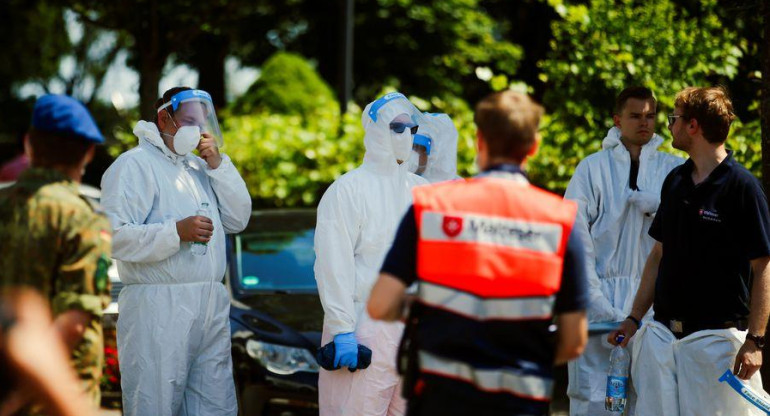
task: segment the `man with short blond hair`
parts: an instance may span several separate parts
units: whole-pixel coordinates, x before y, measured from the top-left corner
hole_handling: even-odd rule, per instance
[[[760,368],[770,305],[770,215],[766,198],[758,180],[733,159],[733,152],[726,149],[724,143],[734,117],[732,104],[724,89],[690,87],[677,94],[674,113],[669,116],[669,128],[673,136],[673,146],[688,153],[691,158],[669,174],[663,185],[660,208],[649,232],[656,242],[648,258],[630,316],[608,339],[612,343],[619,332],[626,336],[622,346],[634,337],[631,375],[638,394],[637,416],[756,415],[763,414],[718,379],[729,369],[751,386],[761,391]],[[639,330],[633,321],[642,319],[652,305],[655,319],[648,320]]]

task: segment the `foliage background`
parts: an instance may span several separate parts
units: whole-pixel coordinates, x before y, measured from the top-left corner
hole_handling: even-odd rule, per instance
[[[544,141],[537,156],[527,166],[533,181],[556,192],[563,191],[578,161],[599,149],[611,121],[615,95],[625,86],[642,85],[652,88],[659,99],[657,134],[670,138],[664,122],[676,92],[688,85],[724,85],[732,92],[739,121],[734,124],[728,143],[740,161],[759,177],[761,168],[759,97],[761,35],[760,0],[518,0],[355,0],[352,102],[341,103],[341,33],[343,0],[320,2],[312,0],[228,0],[193,5],[189,0],[116,0],[108,3],[95,0],[7,0],[0,4],[0,31],[14,40],[0,66],[0,105],[10,116],[0,121],[0,143],[13,143],[34,98],[20,94],[22,85],[36,84],[45,90],[71,93],[87,103],[108,137],[108,148],[89,170],[86,180],[98,185],[100,174],[117,155],[136,144],[131,129],[135,120],[152,114],[152,101],[159,95],[158,82],[168,62],[185,63],[199,73],[198,87],[211,91],[217,103],[226,141],[225,149],[241,170],[257,207],[315,206],[330,182],[359,165],[364,153],[359,111],[377,96],[396,89],[406,93],[422,111],[449,113],[459,131],[458,173],[465,177],[475,173],[473,104],[490,92],[510,88],[528,92],[544,105],[548,114],[542,125]],[[106,69],[120,50],[128,53],[127,64],[139,73],[140,106],[121,110],[96,98],[96,90],[111,88],[104,82]],[[259,78],[239,97],[226,98],[224,59],[229,55],[260,70]],[[63,18],[68,13],[84,27],[81,37],[69,36]],[[75,75],[62,75],[62,61],[75,61]],[[663,147],[671,152],[669,139]]]

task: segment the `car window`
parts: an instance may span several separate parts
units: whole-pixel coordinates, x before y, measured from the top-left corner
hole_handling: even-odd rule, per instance
[[[301,291],[316,290],[316,284],[313,272],[313,266],[315,259],[315,254],[313,248],[314,228],[305,224],[299,228],[296,222],[286,227],[277,226],[274,221],[268,229],[260,230],[248,230],[235,237],[235,249],[237,261],[238,281],[240,288],[248,291],[257,290],[297,290]]]

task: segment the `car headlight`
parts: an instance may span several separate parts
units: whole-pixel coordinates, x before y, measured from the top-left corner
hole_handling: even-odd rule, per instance
[[[280,345],[249,339],[246,343],[246,350],[248,355],[260,362],[265,367],[270,371],[277,374],[286,375],[293,374],[300,371],[311,372],[319,372],[319,366],[314,356],[306,349]]]

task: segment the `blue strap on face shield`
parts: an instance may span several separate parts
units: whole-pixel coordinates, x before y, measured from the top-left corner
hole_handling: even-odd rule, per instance
[[[172,107],[174,111],[177,111],[179,104],[184,101],[190,99],[200,99],[210,101],[213,106],[213,101],[209,93],[205,91],[201,90],[186,90],[178,93],[171,97],[170,102]]]
[[[415,134],[413,140],[413,144],[416,145],[420,145],[426,148],[426,154],[430,156],[431,150],[432,140],[430,137],[420,134]]]
[[[407,99],[403,94],[396,92],[392,92],[394,93],[389,93],[378,99],[372,104],[368,113],[371,119],[375,122],[377,121],[377,114],[380,109],[386,104],[391,101],[400,98]]]

